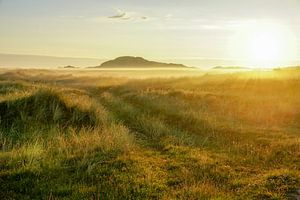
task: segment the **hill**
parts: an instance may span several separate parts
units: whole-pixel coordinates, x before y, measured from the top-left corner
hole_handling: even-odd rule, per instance
[[[113,60],[110,60],[103,63],[99,66],[94,67],[97,68],[186,68],[188,67],[182,64],[166,63],[151,61],[145,59],[141,57],[125,56],[121,56],[123,57],[119,57]]]
[[[64,57],[49,56],[37,55],[30,55],[10,54],[6,54],[0,53],[0,65],[4,67],[19,68],[55,68],[61,66],[76,66],[81,67],[94,66],[104,61],[103,59],[90,58],[86,58]]]
[[[218,70],[240,70],[249,69],[249,68],[237,66],[217,66],[211,69]]]
[[[293,66],[289,67],[285,67],[279,68],[275,68],[274,71],[290,71],[288,72],[293,71],[300,71],[300,66]]]
[[[62,68],[69,69],[74,69],[79,68],[71,65],[68,65]]]

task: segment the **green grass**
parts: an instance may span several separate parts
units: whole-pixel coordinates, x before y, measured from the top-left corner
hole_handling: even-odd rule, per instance
[[[288,199],[300,186],[300,80],[299,76],[281,76],[279,72],[247,73],[207,75],[195,77],[137,79],[114,77],[108,78],[97,74],[81,76],[77,74],[73,76],[56,74],[52,71],[25,71],[12,71],[0,75],[0,199]]]

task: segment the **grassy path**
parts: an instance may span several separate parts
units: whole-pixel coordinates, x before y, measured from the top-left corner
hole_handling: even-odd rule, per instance
[[[0,199],[286,199],[288,194],[294,191],[299,183],[300,143],[296,125],[292,134],[286,129],[267,128],[263,131],[242,127],[245,120],[235,120],[234,113],[226,113],[233,101],[239,106],[233,112],[243,113],[248,105],[240,105],[243,101],[243,97],[236,101],[240,93],[237,87],[238,79],[228,81],[229,89],[236,92],[234,97],[221,92],[213,82],[202,86],[203,96],[199,88],[198,94],[184,84],[187,83],[196,88],[198,79],[188,78],[177,80],[142,80],[130,82],[106,79],[102,82],[92,83],[87,80],[73,78],[67,82],[58,80],[52,81],[45,81],[38,84],[27,81],[24,87],[19,83],[0,82],[0,111],[0,129],[0,173]],[[290,112],[285,115],[293,118],[295,114],[283,103],[278,111]],[[269,97],[259,95],[260,102],[268,101]],[[259,117],[269,117],[269,115],[263,115],[258,112]],[[255,106],[265,108],[263,103]],[[293,98],[290,106],[297,100]],[[28,88],[35,88],[30,93]],[[221,121],[225,118],[229,121]],[[218,94],[214,95],[215,90]]]

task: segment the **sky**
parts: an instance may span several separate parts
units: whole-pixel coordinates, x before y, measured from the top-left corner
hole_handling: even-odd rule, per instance
[[[287,65],[300,60],[300,0],[184,0],[153,0],[149,1],[137,0],[108,1],[100,0],[0,0],[0,53],[92,58],[109,59],[124,55],[142,56],[149,59],[174,61],[181,60],[190,60],[190,63],[197,65],[197,60],[209,60],[228,61],[235,61],[234,64],[242,64],[244,60],[259,59],[257,55],[248,56],[253,49],[261,55],[272,58],[282,56],[281,63]],[[260,47],[258,43],[263,39],[268,41],[268,47]],[[282,51],[271,50],[280,47]],[[271,55],[265,53],[261,51],[270,51]],[[261,40],[254,39],[258,34]]]

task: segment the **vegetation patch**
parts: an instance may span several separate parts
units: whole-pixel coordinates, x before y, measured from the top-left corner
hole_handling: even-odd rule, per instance
[[[1,75],[0,90],[0,199],[285,199],[294,198],[300,186],[300,167],[299,113],[300,97],[298,92],[300,79],[277,79],[258,77],[243,74],[209,75],[201,77],[169,78],[137,80],[125,78],[105,78],[101,77],[85,78],[75,76],[71,79],[52,73],[43,72],[43,81],[35,82],[41,79],[38,74],[30,76],[23,72],[13,76],[15,81],[9,81],[5,74]]]
[[[4,137],[10,138],[16,141],[16,140],[30,136],[27,134],[34,132],[38,134],[54,126],[64,129],[66,128],[73,127],[78,129],[84,127],[91,127],[95,126],[96,122],[96,115],[92,112],[84,112],[76,107],[67,107],[65,103],[61,99],[58,94],[52,91],[43,91],[39,91],[31,96],[18,99],[14,100],[4,101],[0,103],[0,126],[2,134],[5,135]]]

